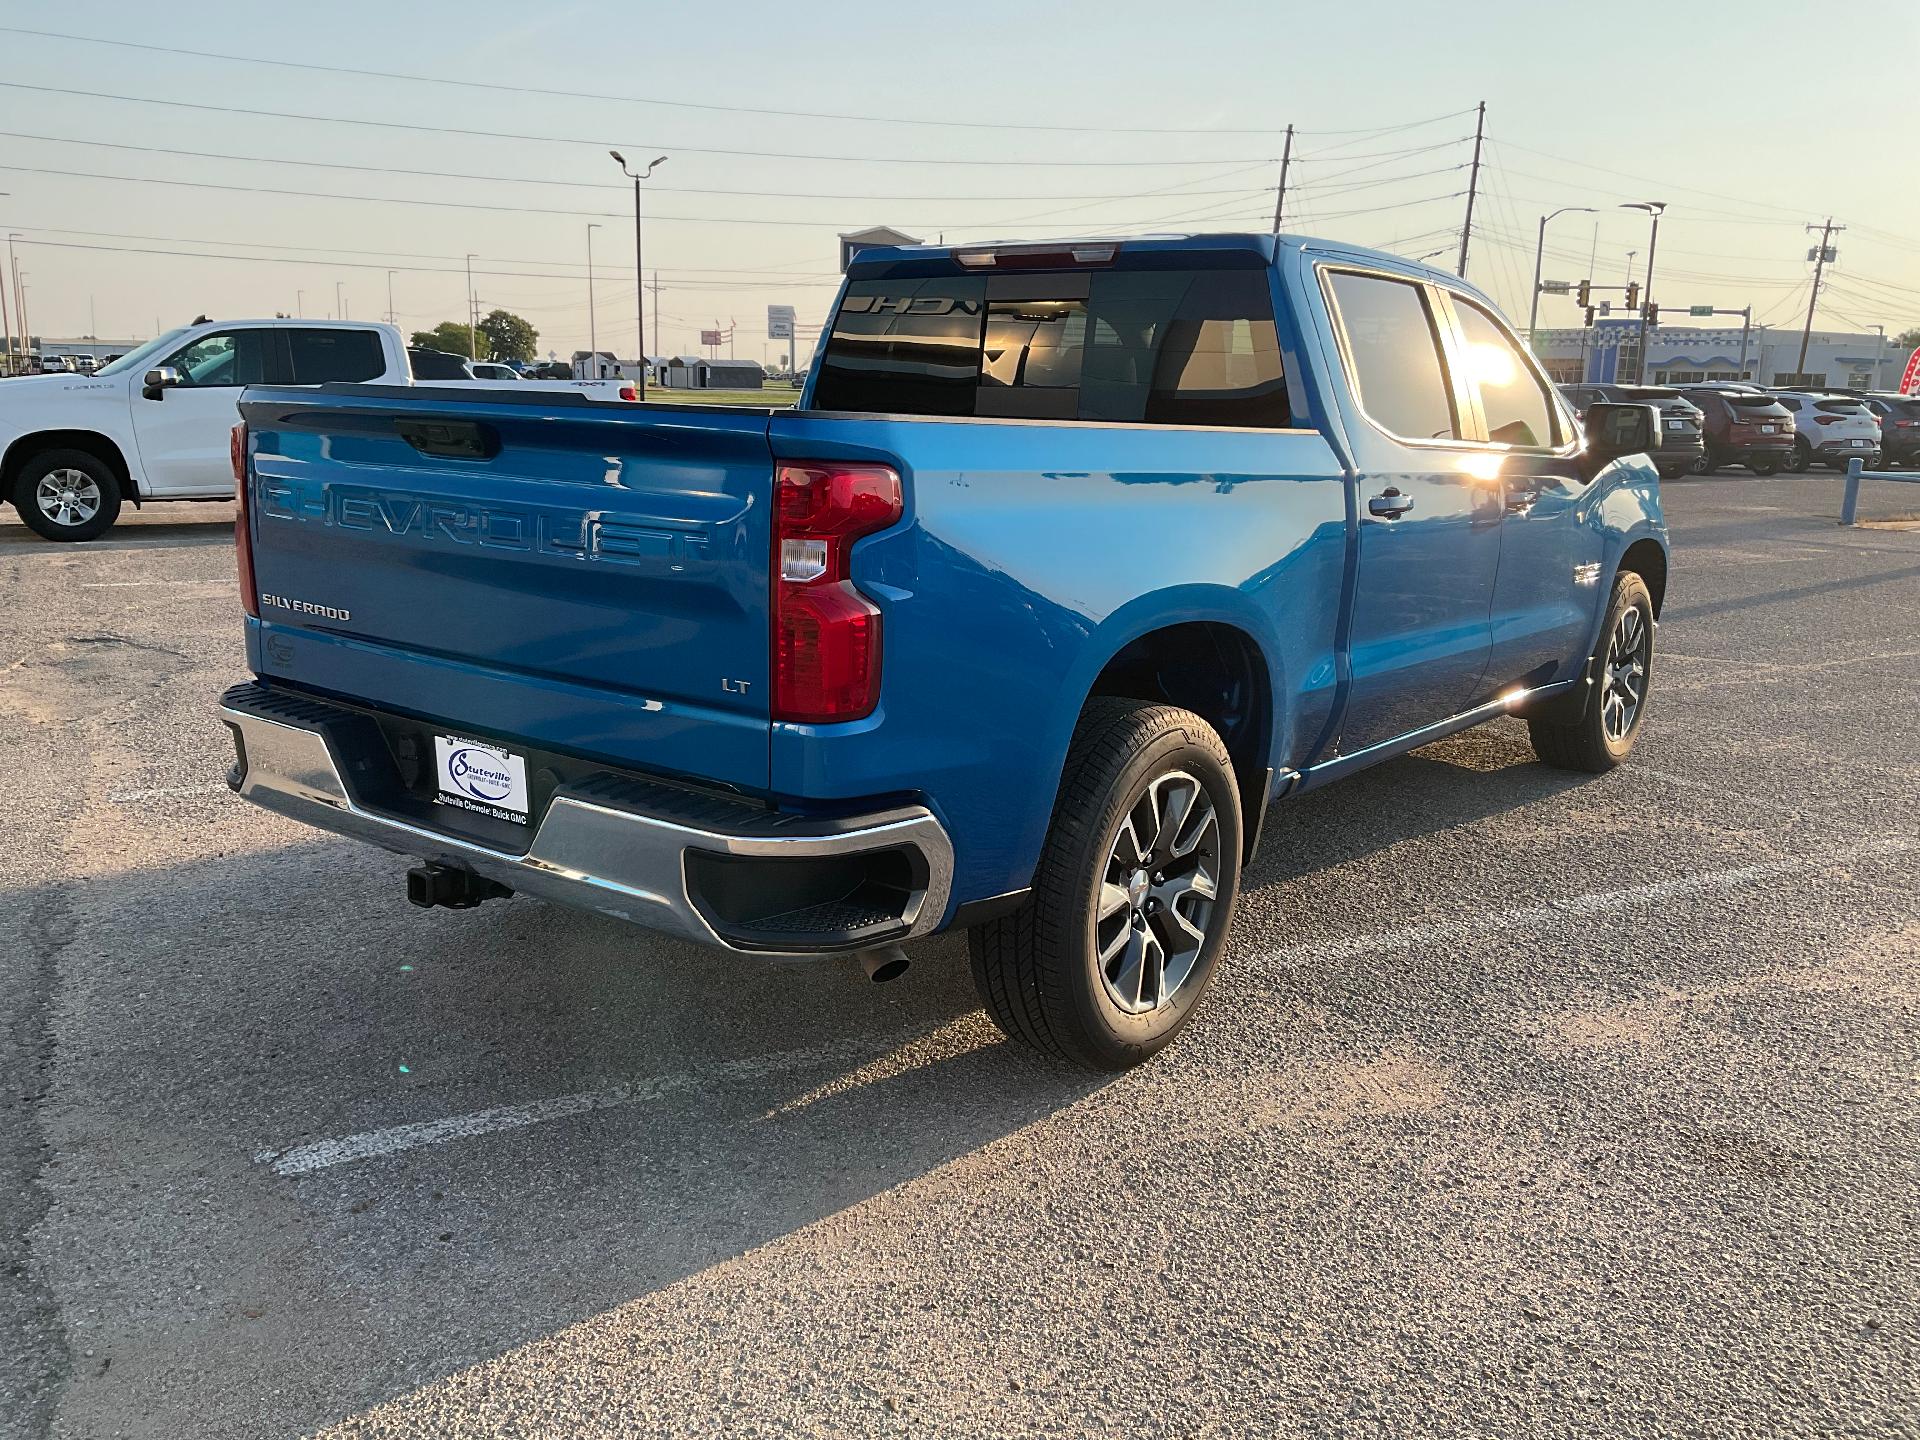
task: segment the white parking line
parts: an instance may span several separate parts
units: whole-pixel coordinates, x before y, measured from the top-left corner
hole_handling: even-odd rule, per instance
[[[115,582],[80,582],[79,588],[138,588],[149,587],[228,588],[234,583],[228,580],[208,580],[204,581],[157,579]]]
[[[911,1042],[916,1036],[868,1036],[827,1045],[730,1061],[595,1090],[325,1139],[278,1150],[260,1150],[253,1159],[288,1177],[403,1153],[428,1146],[661,1099],[684,1091],[711,1089],[717,1083],[762,1078],[821,1066],[862,1064]],[[1619,890],[1600,891],[1455,921],[1279,950],[1251,960],[1248,969],[1284,969],[1548,925],[1571,918],[1691,895],[1726,893],[1769,878],[1864,858],[1908,853],[1920,848],[1920,838],[1887,838],[1838,847],[1822,855],[1791,858],[1665,880]]]
[[[661,1099],[691,1089],[709,1089],[719,1082],[756,1079],[823,1066],[865,1063],[911,1042],[914,1036],[871,1036],[795,1051],[748,1057],[600,1089],[316,1141],[282,1150],[262,1150],[253,1157],[283,1176],[294,1176],[443,1143]]]
[[[1902,837],[1874,839],[1832,848],[1822,853],[1655,881],[1635,887],[1589,893],[1446,922],[1279,949],[1252,960],[1250,969],[1281,970],[1552,925],[1560,921],[1681,897],[1727,893],[1762,880],[1864,858],[1902,854],[1920,850],[1920,839]]]

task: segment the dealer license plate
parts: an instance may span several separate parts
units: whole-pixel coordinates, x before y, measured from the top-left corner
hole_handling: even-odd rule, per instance
[[[434,736],[438,798],[441,803],[502,820],[524,824],[528,821],[528,792],[524,757],[507,750],[454,736],[440,735]]]

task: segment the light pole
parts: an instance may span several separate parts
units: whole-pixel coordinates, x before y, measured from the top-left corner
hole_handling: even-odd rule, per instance
[[[304,290],[296,290],[296,318],[304,318]]]
[[[336,303],[335,318],[342,320],[346,319],[342,290],[343,282],[335,281]]]
[[[4,283],[0,283],[0,335],[4,340],[4,358],[0,358],[0,366],[4,367],[3,373],[10,376],[14,373],[13,358],[14,349],[10,315],[11,311],[8,296],[8,286]],[[6,197],[11,192],[0,192],[0,197]]]
[[[1537,318],[1543,262],[1545,233],[1548,222],[1562,213],[1594,213],[1594,207],[1563,207],[1540,217],[1529,325],[1529,348],[1534,347],[1536,343],[1535,333],[1537,326]]]
[[[619,151],[609,151],[611,155],[621,167],[622,172],[634,180],[636,292],[637,342],[640,374],[637,389],[639,399],[645,400],[647,368],[644,317],[644,282],[641,211],[641,182],[648,178],[659,165],[666,162],[669,157],[663,156],[657,157],[638,173],[631,169]]]
[[[586,228],[587,264],[587,278],[589,297],[590,342],[589,349],[590,375],[586,378],[600,379],[597,344],[597,317],[595,312],[592,241],[592,232],[601,227],[598,223],[589,223]]]
[[[397,315],[394,307],[393,288],[393,277],[396,272],[390,269],[386,273],[389,305],[388,316],[388,324],[397,326]]]
[[[1638,354],[1636,366],[1636,382],[1644,384],[1648,370],[1647,351],[1648,317],[1654,307],[1654,270],[1657,247],[1657,235],[1659,221],[1667,202],[1629,202],[1617,207],[1643,210],[1651,215],[1651,228],[1649,244],[1649,259],[1642,290],[1642,305],[1638,330]]]
[[[21,342],[20,346],[21,368],[25,368],[26,355],[30,347],[30,333],[28,329],[24,295],[20,282],[20,274],[14,249],[14,242],[19,232],[9,232],[7,239],[9,282],[13,291],[15,316],[21,328]]]
[[[473,296],[471,262],[475,255],[470,253],[465,256],[467,289],[467,301],[469,317],[469,359],[477,358],[477,320]]]

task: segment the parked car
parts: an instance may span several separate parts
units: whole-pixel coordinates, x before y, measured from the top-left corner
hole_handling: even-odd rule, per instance
[[[250,681],[223,696],[238,794],[268,809],[411,856],[410,900],[463,908],[516,890],[658,928],[742,957],[856,955],[875,979],[905,968],[899,941],[964,928],[980,998],[1008,1035],[1087,1067],[1116,1070],[1151,1057],[1188,1022],[1223,959],[1239,885],[1269,805],[1484,720],[1519,714],[1547,764],[1599,772],[1624,760],[1645,720],[1653,634],[1669,571],[1650,405],[1591,405],[1584,434],[1485,294],[1441,271],[1341,243],[1236,235],[962,248],[864,249],[851,263],[802,409],[562,406],[541,393],[251,388],[241,398],[239,547]]]
[[[1724,465],[1740,464],[1761,477],[1777,474],[1791,459],[1794,447],[1794,417],[1771,395],[1748,387],[1720,384],[1676,387],[1703,413],[1705,455],[1698,467],[1699,473],[1711,474]]]
[[[1662,478],[1672,478],[1698,469],[1705,453],[1702,412],[1677,389],[1663,386],[1584,383],[1560,386],[1561,392],[1581,415],[1594,402],[1653,404],[1661,413],[1660,445],[1654,455]]]
[[[1863,401],[1880,422],[1882,439],[1881,450],[1883,464],[1905,466],[1920,465],[1920,397],[1884,392],[1872,392],[1863,397]]]
[[[471,378],[496,381],[517,381],[522,378],[520,372],[511,365],[495,362],[468,361],[465,368]]]
[[[1794,452],[1787,466],[1798,474],[1817,462],[1835,470],[1844,468],[1849,459],[1859,457],[1870,467],[1878,462],[1882,436],[1879,419],[1860,398],[1828,392],[1769,388],[1769,392],[1794,418],[1796,429]]]
[[[477,385],[457,363],[453,376],[430,381],[413,373],[399,330],[382,323],[279,319],[204,322],[168,332],[100,370],[84,382],[57,370],[0,389],[0,495],[12,500],[25,523],[47,539],[90,540],[109,530],[124,504],[160,500],[226,498],[232,494],[233,478],[227,448],[242,387],[250,383],[314,385],[330,382]],[[615,382],[568,382],[548,386],[607,401],[635,399],[634,388]]]
[[[69,357],[62,355],[42,355],[39,362],[40,374],[62,374],[73,373],[73,366]]]

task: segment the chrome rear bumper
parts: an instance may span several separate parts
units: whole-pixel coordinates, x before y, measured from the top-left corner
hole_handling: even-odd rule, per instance
[[[895,943],[933,931],[946,912],[953,872],[951,843],[936,817],[922,806],[903,806],[855,817],[822,818],[692,803],[684,815],[634,802],[637,786],[563,786],[555,792],[523,855],[503,851],[381,811],[361,801],[344,776],[355,772],[329,727],[329,713],[352,715],[322,702],[246,684],[222,697],[221,718],[234,731],[239,758],[229,782],[239,795],[272,812],[432,863],[466,869],[518,891],[741,953],[805,957]],[[691,853],[748,861],[819,860],[908,850],[919,857],[897,911],[841,941],[824,929],[821,944],[761,944],[724,935],[689,887],[687,857]],[[740,812],[715,821],[715,808]]]

